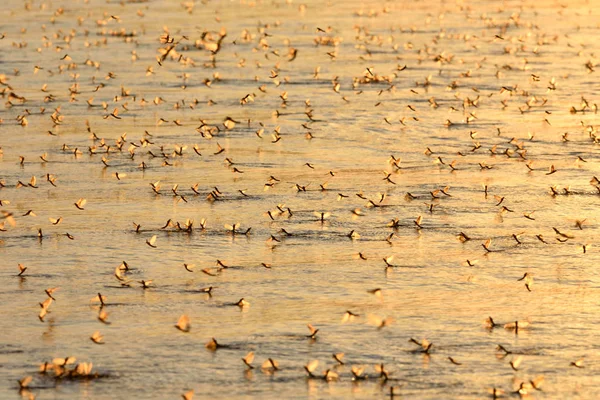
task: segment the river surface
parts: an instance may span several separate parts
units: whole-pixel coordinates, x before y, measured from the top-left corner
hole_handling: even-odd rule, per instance
[[[597,105],[600,4],[593,1],[322,1],[27,1],[7,0],[0,14],[0,80],[3,97],[0,109],[0,224],[0,397],[52,399],[176,399],[193,389],[196,398],[390,398],[390,392],[411,399],[490,399],[494,387],[506,397],[593,399],[600,397],[598,339],[600,307],[599,243],[600,167]],[[87,378],[54,370],[40,375],[39,364],[68,356],[94,365]],[[181,314],[190,317],[189,333],[174,328]],[[353,379],[352,366],[363,367],[368,379]],[[250,371],[240,359],[252,351],[255,357]],[[268,358],[278,361],[279,370],[260,368]],[[373,367],[383,363],[390,376],[386,381]],[[311,377],[303,367],[313,360],[320,360]],[[223,346],[212,351],[205,346],[213,337]],[[331,354],[344,352],[345,365],[338,365]],[[102,345],[89,339],[96,330],[104,337]],[[325,370],[335,371],[339,379],[323,380]],[[33,380],[20,391],[18,381],[29,375]],[[49,288],[54,303],[41,309]],[[107,325],[97,319],[102,310],[108,313]],[[434,343],[429,349],[409,341]],[[344,321],[346,310],[359,315]],[[486,326],[490,315],[499,326]],[[308,324],[319,330],[312,339]],[[503,327],[518,320],[520,328]]]

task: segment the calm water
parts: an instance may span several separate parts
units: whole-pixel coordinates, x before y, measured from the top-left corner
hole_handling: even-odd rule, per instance
[[[2,9],[0,68],[4,106],[0,111],[1,211],[12,214],[0,235],[0,398],[20,398],[17,380],[32,375],[29,392],[41,399],[90,398],[178,398],[192,388],[197,398],[385,398],[391,389],[408,398],[485,398],[493,386],[513,395],[522,383],[544,376],[542,390],[528,389],[533,398],[597,398],[600,394],[597,335],[599,306],[597,189],[589,181],[600,172],[596,128],[599,7],[591,2],[512,1],[418,2],[196,2],[194,9],[172,1],[9,2]],[[92,363],[101,377],[87,380],[56,379],[38,373],[39,363],[69,356]],[[307,379],[303,366],[313,359],[321,361],[314,374],[334,368],[340,380]],[[500,323],[528,321],[530,326],[517,332],[484,326],[488,315]],[[98,305],[89,300],[99,292],[106,297],[109,326],[97,321]],[[122,261],[128,262],[131,287],[122,287],[113,274]],[[43,323],[37,317],[47,289],[58,287]],[[195,220],[191,233],[163,226],[168,221]],[[183,313],[190,317],[192,330],[184,334],[173,327]],[[421,353],[409,338],[434,342],[430,354]],[[268,357],[278,361],[281,369],[270,374],[259,367]],[[369,380],[352,381],[351,366],[364,366]],[[391,377],[384,383],[372,367],[383,362]],[[247,372],[241,358],[253,350],[255,370]],[[223,225],[236,223],[250,234],[229,234]],[[212,338],[231,347],[210,351],[204,345]],[[388,316],[393,323],[380,329],[368,322]],[[336,366],[331,354],[344,351],[346,366]],[[104,346],[89,340],[96,330],[104,336]],[[309,323],[319,330],[315,340],[307,339]],[[495,349],[500,344],[514,353],[502,358]],[[342,324],[346,309],[361,316]],[[216,186],[221,194],[215,202],[206,197]],[[519,277],[534,276],[529,291]],[[508,362],[524,355],[516,372]],[[234,305],[242,297],[251,305],[242,309]],[[79,198],[88,199],[82,211],[74,206]],[[174,45],[159,66],[156,58]],[[569,365],[585,356],[582,369]],[[48,173],[56,177],[55,187],[45,180]],[[115,141],[127,133],[120,152]],[[150,184],[159,181],[161,188],[155,195]],[[185,270],[183,263],[197,265],[193,273]],[[199,290],[213,285],[212,297]],[[154,281],[145,291],[138,281]],[[238,122],[225,129],[227,116]],[[367,292],[380,287],[381,298]],[[227,33],[217,51],[219,33]],[[146,244],[156,234],[155,249]],[[37,188],[26,186],[35,175]],[[460,231],[472,239],[461,243]],[[19,278],[19,263],[28,268]],[[323,222],[315,215],[331,213]],[[489,253],[481,246],[490,238]],[[397,229],[387,226],[396,217]]]

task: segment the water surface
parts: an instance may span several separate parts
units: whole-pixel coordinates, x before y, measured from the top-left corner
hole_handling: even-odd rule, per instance
[[[10,2],[3,5],[0,61],[4,106],[0,111],[1,181],[1,211],[12,214],[16,227],[6,221],[0,236],[1,275],[0,398],[20,398],[17,380],[32,374],[31,392],[39,398],[176,398],[192,388],[199,398],[385,398],[391,389],[408,398],[484,398],[493,386],[509,393],[543,375],[543,390],[527,389],[534,398],[598,398],[597,364],[598,292],[597,256],[599,191],[591,180],[598,172],[596,95],[599,10],[594,2],[515,1],[415,2],[202,2],[140,1]],[[53,378],[37,374],[40,363],[69,355],[91,363],[103,377],[86,381]],[[303,366],[315,358],[321,362],[315,374],[334,368],[340,380],[307,379]],[[517,320],[531,323],[520,331],[484,327],[487,316],[502,324]],[[56,287],[55,300],[43,322],[37,318],[46,289]],[[106,297],[110,326],[98,322],[97,292]],[[131,287],[122,288],[113,271],[126,260]],[[190,316],[192,331],[184,334],[173,327],[182,313]],[[369,380],[353,382],[350,366],[364,366]],[[270,374],[259,367],[268,357],[278,361],[282,369]],[[190,232],[164,226],[169,221],[195,221]],[[378,378],[373,366],[383,362],[391,375],[387,382]],[[433,341],[430,354],[424,354],[409,339]],[[394,321],[380,330],[368,322],[373,316]],[[204,345],[212,338],[232,347],[209,351]],[[249,373],[241,360],[251,350],[257,355]],[[331,354],[344,351],[347,365],[336,367]],[[495,349],[499,343],[516,353],[500,359]],[[349,323],[340,322],[347,309],[361,316]],[[224,226],[237,223],[245,234],[230,234]],[[104,346],[89,340],[95,330],[104,335]],[[519,279],[527,273],[534,277],[529,291]],[[319,329],[316,340],[309,339],[308,323]],[[518,372],[508,363],[523,354]],[[88,199],[83,211],[73,206],[79,198]],[[215,56],[209,49],[226,32]],[[242,310],[234,304],[242,297],[251,304]],[[569,365],[584,356],[584,369]],[[16,277],[19,263],[27,267],[23,277]],[[216,187],[220,193],[217,200],[206,198]],[[47,182],[46,174],[56,176],[55,187]],[[197,265],[194,272],[185,271],[184,263]],[[212,297],[199,290],[213,285]],[[149,184],[161,181],[158,195]],[[137,281],[153,280],[147,290]],[[381,299],[367,291],[381,288]],[[156,234],[155,249],[146,244]],[[35,175],[37,188],[26,186]],[[225,127],[227,116],[238,123]],[[315,213],[330,213],[323,222]],[[160,64],[156,60],[174,45]],[[460,242],[461,231],[472,240]]]

